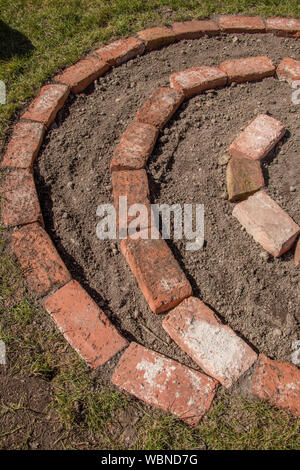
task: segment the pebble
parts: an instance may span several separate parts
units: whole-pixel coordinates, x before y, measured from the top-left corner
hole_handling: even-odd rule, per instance
[[[219,165],[223,166],[227,164],[230,159],[230,155],[228,154],[224,154],[219,158],[218,163]]]
[[[265,261],[268,261],[270,256],[268,252],[264,251],[265,252],[261,252],[259,256]]]
[[[282,335],[282,331],[278,328],[274,328],[276,329],[273,329],[272,334],[273,332],[273,336],[278,336],[278,337]]]

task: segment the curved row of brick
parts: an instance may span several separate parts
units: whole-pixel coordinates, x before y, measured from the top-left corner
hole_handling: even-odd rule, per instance
[[[141,289],[153,312],[160,313],[171,310],[163,322],[163,327],[173,339],[201,368],[205,373],[198,372],[134,343],[128,344],[77,281],[73,280],[45,230],[34,183],[32,168],[45,133],[64,104],[70,92],[79,93],[110,69],[132,58],[182,39],[190,39],[222,33],[259,33],[270,32],[281,36],[300,38],[300,19],[221,16],[215,20],[199,20],[173,24],[172,28],[158,27],[138,32],[136,37],[116,41],[94,52],[55,77],[52,84],[44,86],[16,126],[2,161],[2,168],[7,169],[2,186],[2,218],[5,225],[17,227],[12,234],[11,246],[23,269],[30,288],[44,298],[44,305],[69,343],[91,367],[98,367],[127,347],[112,377],[112,382],[150,404],[174,413],[190,424],[197,424],[210,405],[219,382],[229,388],[255,363],[251,389],[255,395],[300,416],[300,370],[288,363],[270,360],[263,355],[259,356],[227,326],[223,325],[213,312],[200,300],[192,296],[192,288],[164,240],[124,239],[121,244],[121,250],[134,273]],[[134,121],[124,133],[111,161],[113,191],[117,210],[120,195],[128,195],[128,204],[141,203],[151,206],[145,165],[154,147],[159,132],[185,99],[207,89],[222,86],[227,83],[255,80],[275,75],[275,68],[267,57],[224,61],[219,67],[198,67],[171,75],[170,86],[156,89],[139,111]],[[290,81],[300,79],[300,63],[286,57],[276,71],[279,78]],[[294,261],[299,264],[300,249],[298,244]],[[142,229],[149,229],[149,221],[145,219]]]

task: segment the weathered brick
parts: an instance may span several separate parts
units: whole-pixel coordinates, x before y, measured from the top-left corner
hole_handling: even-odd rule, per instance
[[[35,292],[41,295],[49,293],[52,289],[57,288],[62,286],[72,278],[58,254],[50,238],[43,228],[39,224],[35,223],[23,227],[12,234],[11,245],[12,250],[17,257],[27,279],[30,288]]]
[[[30,105],[27,111],[23,114],[22,118],[26,119],[39,122],[43,124],[47,127],[53,122],[55,118],[57,113],[63,106],[69,94],[69,90],[68,86],[61,84],[50,84],[52,85],[47,85],[42,88],[39,94]]]
[[[177,40],[188,39],[196,39],[202,37],[206,35],[213,36],[220,32],[218,25],[212,20],[190,20],[192,21],[178,22],[173,23],[172,28],[173,31]]]
[[[296,246],[294,256],[294,262],[297,267],[300,266],[300,238],[299,238],[297,243]]]
[[[145,46],[147,51],[155,50],[168,45],[175,41],[175,34],[169,28],[165,27],[153,27],[155,28],[146,29],[138,32],[137,34],[140,39],[145,42]]]
[[[278,17],[274,17],[276,18],[267,18],[266,21],[266,28],[267,32],[273,32],[280,36],[291,36],[300,37],[296,34],[300,32],[300,19],[284,18]]]
[[[264,20],[260,17],[256,16],[237,16],[226,15],[218,17],[218,23],[222,31],[229,33],[262,33],[266,31]]]
[[[238,336],[234,332],[231,328],[221,323],[212,310],[205,305],[200,299],[193,297],[189,297],[180,304],[167,315],[163,321],[163,327],[171,337],[179,346],[185,352],[200,366],[203,371],[217,380],[226,387],[230,387],[250,368],[257,358],[256,353]]]
[[[155,145],[158,134],[158,129],[151,125],[136,121],[128,127],[122,136],[120,142],[116,148],[110,166],[111,171],[126,170],[136,170],[144,168],[149,157],[150,156]]]
[[[143,54],[145,50],[145,46],[142,41],[133,37],[129,37],[131,38],[117,40],[95,51],[94,54],[98,55],[102,60],[113,66],[121,64],[131,59]]]
[[[29,170],[17,169],[6,173],[3,179],[1,190],[2,194],[1,202],[2,216],[4,225],[11,226],[16,226],[38,221],[42,223],[42,217],[40,207],[33,177]]]
[[[140,122],[152,125],[160,129],[167,123],[179,107],[183,101],[184,97],[182,93],[177,90],[167,87],[163,87],[155,90],[140,109],[137,114],[135,119]]]
[[[127,346],[128,342],[122,337],[108,319],[104,313],[90,297],[77,281],[72,280],[45,300],[44,305],[45,309],[52,317],[60,330],[68,342],[76,351],[91,367],[95,368],[102,365]]]
[[[172,308],[182,301],[183,299],[192,295],[192,290],[191,286],[173,255],[165,240],[161,239],[141,239],[133,240],[128,238],[121,241],[121,249],[124,256],[137,280],[138,284],[152,311],[157,314],[164,312]]]
[[[252,383],[252,391],[256,396],[269,402],[278,407],[289,411],[299,418],[300,418],[300,370],[295,366],[290,363],[272,360],[261,354],[257,363]]]
[[[113,383],[148,404],[174,414],[186,422],[191,425],[197,425],[203,416],[209,409],[217,387],[217,382],[211,378],[199,372],[178,363],[160,354],[145,348],[135,343],[131,343],[129,347],[122,356],[112,378]]]
[[[114,202],[117,218],[117,224],[121,232],[122,227],[127,227],[128,225],[135,217],[127,214],[127,210],[123,212],[119,210],[119,198],[123,196],[127,197],[127,205],[128,211],[133,204],[141,204],[147,209],[147,213],[145,216],[141,215],[140,227],[141,229],[149,227],[151,215],[151,209],[149,189],[147,174],[144,169],[139,169],[141,170],[118,171],[112,172],[112,181]]]
[[[68,86],[69,86],[72,93],[79,93],[81,92],[99,77],[103,75],[111,66],[99,59],[92,57],[86,57],[72,66],[68,68],[61,74],[55,76],[53,79]]]
[[[260,243],[267,252],[271,253],[274,257],[278,257],[290,249],[300,232],[300,228],[293,220],[271,197],[267,195],[265,191],[261,190],[251,196],[245,201],[238,203],[233,210],[233,214],[245,228],[248,233],[253,236],[256,242]]]
[[[284,80],[288,82],[288,83],[292,83],[293,81],[300,80],[300,62],[290,58],[284,58],[281,62],[277,68],[276,72],[279,79],[280,80]]]
[[[249,158],[255,160],[261,159],[265,157],[282,138],[285,134],[286,130],[283,124],[279,121],[265,114],[260,114],[254,119],[238,137],[234,140],[230,146],[229,151],[232,157],[243,158]]]
[[[20,121],[14,128],[12,136],[3,158],[1,166],[4,167],[10,167],[27,169],[31,169],[39,150],[45,133],[45,128],[43,124],[35,122]]]
[[[184,94],[185,98],[188,98],[201,92],[205,90],[212,89],[221,86],[225,85],[227,82],[227,75],[217,67],[201,66],[185,70],[171,75],[170,80],[171,87],[178,90]]]
[[[220,69],[227,74],[229,83],[235,82],[236,83],[240,83],[250,81],[254,81],[262,79],[266,77],[274,76],[275,72],[275,67],[272,62],[268,57],[264,56],[260,56],[258,57],[253,57],[230,60],[225,61],[220,64]]]
[[[264,179],[260,163],[259,161],[245,158],[233,158],[228,162],[226,175],[227,183],[228,196],[229,201],[234,201],[244,199],[264,186]]]

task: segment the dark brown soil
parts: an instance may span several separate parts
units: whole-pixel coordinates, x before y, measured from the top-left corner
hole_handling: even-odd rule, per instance
[[[152,203],[203,203],[205,207],[205,247],[197,252],[185,251],[185,240],[170,241],[170,246],[192,284],[195,293],[259,351],[277,359],[290,360],[292,340],[297,339],[300,294],[299,289],[300,272],[293,263],[293,250],[279,259],[268,257],[232,216],[233,205],[226,200],[225,170],[222,159],[233,139],[259,113],[264,112],[283,122],[289,131],[283,145],[276,148],[263,164],[268,193],[300,224],[299,119],[300,107],[291,102],[292,87],[271,77],[260,82],[238,85],[204,93],[184,104],[161,134],[147,168],[151,187]],[[300,60],[299,44],[293,40],[264,35],[245,35],[182,42],[151,53],[113,70],[83,94],[71,97],[47,135],[35,167],[37,186],[47,229],[74,278],[81,283],[127,337],[189,365],[196,366],[167,336],[161,326],[162,316],[155,316],[150,310],[131,272],[119,250],[117,241],[100,241],[96,236],[96,211],[98,204],[113,202],[109,166],[113,151],[122,133],[133,119],[137,110],[156,87],[167,85],[171,73],[198,65],[216,65],[227,59],[267,54],[277,65],[284,56]]]

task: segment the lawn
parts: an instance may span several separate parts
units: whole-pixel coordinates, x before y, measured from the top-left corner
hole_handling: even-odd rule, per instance
[[[225,392],[220,392],[210,411],[198,428],[193,429],[171,417],[143,406],[139,402],[111,389],[109,385],[99,385],[97,378],[68,346],[27,288],[19,268],[11,256],[7,245],[8,233],[1,227],[0,236],[0,337],[8,347],[8,365],[4,368],[0,365],[0,449],[23,449],[41,448],[70,449],[300,449],[300,423],[286,413],[277,410],[265,403],[231,397]],[[36,0],[0,0],[0,78],[7,86],[7,105],[0,105],[0,152],[15,121],[42,84],[46,82],[60,69],[73,63],[93,48],[116,38],[129,35],[148,26],[172,23],[173,21],[207,17],[218,13],[248,13],[252,15],[300,17],[300,0],[222,0],[189,1],[184,0]],[[130,434],[120,428],[120,422],[130,422],[130,416],[137,415],[140,419],[135,423],[130,423]],[[35,402],[35,393],[39,396]]]

